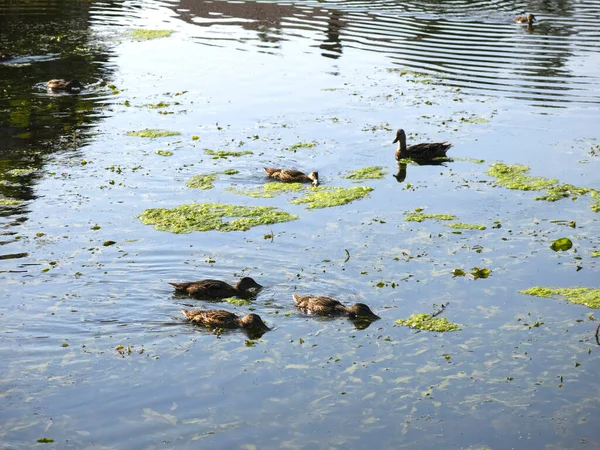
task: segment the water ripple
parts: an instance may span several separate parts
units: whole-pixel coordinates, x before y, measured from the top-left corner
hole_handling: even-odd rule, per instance
[[[389,58],[391,65],[439,76],[443,84],[479,91],[488,94],[527,99],[554,106],[567,102],[598,103],[598,77],[591,70],[581,73],[581,69],[589,66],[598,53],[596,43],[600,34],[597,24],[600,13],[600,2],[576,2],[565,5],[539,5],[535,12],[538,22],[533,26],[513,24],[513,17],[529,12],[527,3],[502,0],[487,2],[454,2],[450,5],[426,1],[408,2],[384,0],[371,2],[360,1],[296,2],[195,2],[183,0],[170,5],[179,18],[200,28],[194,32],[194,39],[205,45],[227,45],[232,41],[239,42],[239,50],[279,53],[284,51],[280,44],[286,41],[309,41],[314,52],[328,58],[341,58],[346,49],[382,53]]]

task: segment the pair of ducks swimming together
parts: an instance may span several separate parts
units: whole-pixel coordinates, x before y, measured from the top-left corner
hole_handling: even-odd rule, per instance
[[[222,281],[210,279],[192,282],[170,283],[178,293],[186,294],[193,297],[216,300],[234,296],[247,297],[262,287],[256,281],[249,277],[244,277],[234,286]],[[215,329],[230,329],[241,328],[251,332],[260,334],[270,330],[259,315],[253,313],[240,317],[231,312],[223,310],[188,310],[182,309],[183,314],[191,322]],[[313,295],[301,295],[293,294],[293,298],[297,307],[305,312],[322,316],[345,316],[358,321],[373,321],[381,318],[373,313],[367,305],[360,303],[347,307],[340,302],[330,297]]]
[[[398,129],[395,138],[393,142],[398,144],[395,156],[396,160],[411,159],[419,163],[431,161],[440,158],[445,158],[447,151],[454,145],[450,143],[442,142],[420,143],[408,146],[406,142],[406,132],[402,129]],[[263,168],[268,177],[284,182],[298,182],[302,183],[306,182],[311,183],[315,186],[319,186],[318,172],[313,171],[307,175],[299,170],[291,169]]]

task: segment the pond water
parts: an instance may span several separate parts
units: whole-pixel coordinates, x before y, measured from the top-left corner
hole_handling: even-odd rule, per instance
[[[600,1],[498,2],[374,1],[61,1],[0,4],[0,156],[1,293],[0,312],[0,448],[30,448],[45,437],[58,448],[494,448],[595,448],[600,440],[597,373],[600,369],[595,310],[560,299],[528,296],[517,292],[535,286],[598,288],[600,153],[598,138],[600,95]],[[194,202],[276,207],[299,219],[240,231],[172,233],[143,224],[137,217],[149,208],[172,208]],[[289,202],[306,194],[296,191],[265,198],[240,194],[264,186],[263,166],[318,170],[323,187],[372,187],[366,197],[341,206],[317,209]],[[249,307],[175,296],[169,282],[214,278],[233,282],[250,275],[264,287]],[[185,322],[179,309],[212,308],[259,314],[273,330],[254,340],[239,331],[217,334]],[[344,318],[307,317],[293,306],[292,293],[330,295],[347,304],[366,302],[382,319],[363,329]],[[529,174],[572,184],[569,197],[553,202],[535,199],[546,192],[508,189],[487,172],[497,162],[530,166]],[[406,129],[409,142],[452,141],[449,162],[397,166],[392,141],[399,127]],[[416,313],[435,313],[445,304],[442,316],[460,325],[461,331],[441,333],[414,330],[395,323]],[[485,230],[455,229],[442,220],[406,221],[405,215],[419,209],[428,214],[453,214],[457,222],[486,226]],[[79,93],[46,92],[45,81],[54,78],[77,79],[85,86]],[[359,180],[344,178],[353,170],[380,165],[384,178]],[[217,173],[211,190],[186,187],[192,176]],[[127,135],[147,128],[178,133],[153,139]],[[538,20],[532,27],[512,23],[514,16],[533,11]],[[549,245],[565,236],[574,243],[568,251],[553,251]],[[455,269],[471,272],[489,268],[489,277],[453,276]],[[205,151],[252,152],[216,159]],[[168,30],[153,39],[138,30]],[[594,190],[576,194],[574,186]]]

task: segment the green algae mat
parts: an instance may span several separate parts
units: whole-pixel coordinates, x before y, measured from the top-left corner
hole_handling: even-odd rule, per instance
[[[524,290],[519,290],[518,292],[523,294],[545,298],[550,298],[556,296],[560,296],[573,303],[587,306],[591,308],[598,309],[600,308],[600,289],[595,289],[580,287],[569,287],[565,288],[553,287],[546,287],[537,286]]]
[[[229,189],[236,194],[248,195],[257,198],[271,198],[282,193],[301,192],[307,192],[304,196],[296,199],[290,200],[290,203],[297,204],[306,204],[306,209],[317,209],[344,205],[367,196],[374,189],[366,186],[359,186],[348,188],[326,186],[310,187],[301,183],[288,183],[270,182],[265,184],[261,187],[249,190],[243,190]]]
[[[245,231],[253,227],[261,225],[267,225],[294,220],[298,217],[269,206],[254,207],[212,203],[182,205],[172,209],[158,208],[148,209],[138,216],[142,223],[154,226],[157,230],[175,233],[188,233],[194,231],[206,231],[215,230],[224,232],[233,231]]]
[[[400,325],[424,331],[445,332],[459,331],[461,328],[457,324],[450,322],[445,318],[437,318],[430,314],[420,313],[411,315],[408,319],[397,319],[396,323]]]

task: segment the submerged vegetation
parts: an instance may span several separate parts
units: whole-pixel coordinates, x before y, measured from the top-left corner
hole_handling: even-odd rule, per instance
[[[419,313],[411,315],[408,319],[400,319],[396,321],[397,324],[412,328],[426,331],[445,332],[449,332],[461,330],[461,329],[457,324],[450,322],[445,318],[438,318],[433,316],[432,314]]]
[[[368,195],[373,189],[373,188],[365,186],[359,186],[350,188],[332,187],[320,187],[313,188],[306,196],[291,201],[291,203],[298,204],[307,204],[307,209],[314,209],[338,206],[340,206],[362,198]]]
[[[256,207],[209,203],[197,204],[182,205],[173,209],[157,208],[148,209],[138,216],[142,223],[154,226],[157,230],[175,233],[188,233],[194,231],[203,231],[216,230],[225,232],[232,231],[244,231],[256,226],[285,222],[297,219],[295,216],[268,206]],[[225,221],[228,217],[233,220]]]
[[[176,131],[172,131],[157,129],[143,129],[143,130],[127,132],[127,136],[139,137],[146,138],[154,138],[174,136],[180,135],[181,133]]]
[[[565,288],[553,287],[546,287],[536,286],[525,290],[519,290],[518,292],[523,294],[545,298],[550,298],[554,296],[560,296],[573,303],[587,306],[596,309],[600,308],[600,289],[595,289],[580,287],[569,287]]]
[[[371,179],[378,179],[383,178],[387,173],[383,171],[381,166],[373,166],[371,167],[367,167],[360,169],[355,170],[350,172],[345,178],[350,179],[358,180]]]

